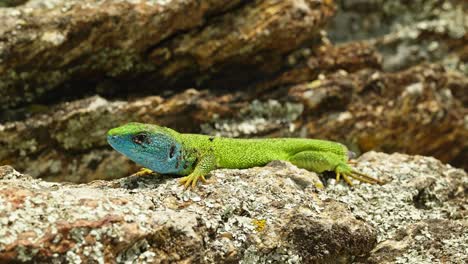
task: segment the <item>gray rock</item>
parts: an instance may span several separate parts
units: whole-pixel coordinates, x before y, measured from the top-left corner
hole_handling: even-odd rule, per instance
[[[287,162],[273,162],[266,166],[242,170],[219,170],[212,172],[208,184],[202,185],[195,191],[183,191],[176,179],[166,176],[131,177],[112,181],[97,181],[81,185],[46,182],[23,175],[7,166],[0,167],[0,261],[71,262],[107,262],[111,261],[223,263],[239,262],[244,263],[417,263],[433,261],[460,263],[467,259],[466,212],[466,194],[468,178],[465,172],[427,157],[369,152],[360,158],[356,166],[359,170],[387,181],[383,186],[359,184],[352,189],[342,184],[334,184],[332,179],[323,191],[314,187],[319,181],[316,174],[297,168]]]

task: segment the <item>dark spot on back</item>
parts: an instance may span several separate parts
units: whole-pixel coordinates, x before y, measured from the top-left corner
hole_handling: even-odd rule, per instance
[[[185,164],[184,162],[183,168],[185,169],[189,168],[188,167],[187,161]]]
[[[169,158],[173,158],[175,149],[175,145],[171,145],[171,146],[169,154]]]
[[[180,154],[177,158],[176,165],[175,166],[176,170],[178,168],[180,164],[179,165],[181,157]]]
[[[212,142],[214,142],[212,141],[216,138],[214,137],[209,137],[209,141]]]

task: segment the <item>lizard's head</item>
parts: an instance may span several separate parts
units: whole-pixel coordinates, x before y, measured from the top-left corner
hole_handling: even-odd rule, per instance
[[[149,124],[137,123],[128,123],[128,124],[109,130],[107,134],[107,141],[113,148],[135,162],[156,172],[166,174],[173,173],[177,173],[181,171],[180,160],[182,157],[182,145],[177,138],[177,132],[167,128]]]

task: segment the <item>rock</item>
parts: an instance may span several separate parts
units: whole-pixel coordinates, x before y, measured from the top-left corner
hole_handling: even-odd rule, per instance
[[[434,65],[421,65],[401,72],[387,73],[374,69],[363,68],[346,74],[340,71],[327,74],[313,81],[285,87],[281,92],[269,93],[254,99],[256,89],[250,92],[238,91],[220,94],[205,90],[199,91],[190,89],[167,98],[156,96],[141,97],[129,102],[119,101],[110,101],[98,96],[61,104],[32,115],[23,121],[10,122],[0,125],[0,161],[33,176],[55,181],[87,182],[98,179],[112,179],[127,176],[139,169],[126,158],[110,149],[105,140],[106,130],[131,121],[151,123],[167,126],[182,132],[191,132],[234,137],[278,137],[283,136],[322,138],[343,142],[357,153],[374,149],[390,152],[400,151],[409,153],[430,155],[460,167],[466,166],[468,132],[465,118],[466,114],[465,99],[455,96],[468,88],[468,78]],[[342,59],[343,64],[351,65]],[[321,60],[327,60],[325,56]]]
[[[450,263],[463,263],[468,261],[465,248],[468,243],[468,236],[466,231],[468,224],[466,221],[454,221],[438,219],[434,220],[424,220],[401,229],[395,237],[379,244],[371,253],[366,263],[412,263],[431,262],[438,261]]]
[[[338,0],[336,2],[338,9],[327,30],[332,41],[340,43],[342,42],[363,41],[370,43],[381,52],[383,59],[383,69],[392,71],[404,69],[419,64],[423,61],[437,63],[451,69],[455,69],[464,73],[468,74],[468,25],[463,22],[468,15],[468,9],[464,0],[458,0],[441,2],[436,0],[420,1],[401,1],[367,0],[352,1]]]
[[[20,5],[28,1],[29,0],[3,0],[1,1],[0,2],[0,7],[11,7]]]
[[[388,73],[380,71],[364,69],[353,74],[329,74],[314,82],[301,84],[291,88],[288,94],[303,102],[305,110],[306,136],[324,138],[344,142],[356,152],[374,150],[378,150],[390,153],[397,152],[434,156],[443,161],[465,168],[468,155],[468,128],[464,117],[468,114],[464,95],[458,97],[462,91],[468,90],[468,78],[445,69],[437,65],[422,64],[400,72]]]
[[[48,104],[69,98],[83,98],[83,95],[97,93],[115,97],[129,92],[160,93],[164,90],[183,89],[196,85],[209,87],[220,86],[237,88],[261,75],[270,75],[284,67],[283,57],[301,45],[318,37],[317,32],[333,14],[334,8],[332,1],[276,1],[272,0],[256,1],[230,1],[212,0],[132,1],[60,0],[47,2],[31,0],[14,8],[0,8],[0,108],[5,109],[15,108],[33,103]]]
[[[274,93],[273,89],[286,86],[287,87],[297,84],[314,81],[320,76],[336,72],[338,71],[343,74],[352,73],[364,69],[370,69],[381,70],[381,57],[374,47],[363,42],[354,42],[337,45],[331,45],[325,36],[317,47],[301,49],[290,55],[297,63],[283,72],[265,81],[255,84],[256,88],[264,93],[267,91]]]
[[[466,4],[462,1],[385,1],[379,0],[337,1],[338,13],[332,0],[265,0],[247,1],[193,0],[143,1],[53,0],[0,0],[0,166],[0,175],[0,263],[22,262],[53,263],[71,262],[244,263],[467,263],[466,211],[467,173],[429,157],[367,152],[373,150],[432,156],[458,167],[468,169],[468,101]],[[357,153],[366,152],[357,164],[358,169],[387,181],[383,186],[358,185],[353,189],[330,180],[324,190],[314,188],[322,184],[316,174],[299,169],[286,162],[272,162],[267,167],[244,170],[217,170],[211,174],[210,184],[201,186],[197,191],[183,192],[176,179],[167,176],[125,177],[138,170],[138,166],[110,148],[105,141],[106,130],[131,121],[154,123],[181,131],[233,137],[305,137],[329,139],[344,143]],[[105,182],[100,179],[122,179]]]
[[[214,114],[228,114],[230,109],[222,106],[223,98],[215,96],[205,91],[187,90],[168,99],[164,99],[158,96],[145,97],[130,103],[119,101],[110,102],[101,97],[97,96],[58,105],[44,113],[39,113],[21,122],[10,122],[0,126],[0,162],[8,164],[12,163],[15,167],[36,177],[43,177],[48,180],[59,181],[87,182],[97,179],[109,179],[127,176],[137,170],[136,166],[121,155],[114,151],[106,144],[106,131],[130,120],[158,124],[172,127],[181,131],[193,131],[197,125],[208,120]]]
[[[130,175],[139,168],[109,148],[104,139],[108,129],[130,121],[156,123],[181,131],[235,137],[309,137],[341,141],[357,153],[372,150],[428,155],[462,168],[467,168],[468,147],[467,102],[468,77],[458,72],[433,64],[421,64],[401,71],[386,72],[377,46],[371,41],[359,41],[332,45],[325,31],[319,31],[333,12],[332,1],[231,1],[228,6],[221,1],[200,2],[186,1],[153,2],[119,1],[105,4],[91,0],[46,2],[31,0],[21,6],[0,9],[0,30],[9,37],[0,40],[0,54],[5,54],[0,69],[0,99],[5,101],[0,116],[0,164],[8,164],[23,172],[52,181],[86,182],[97,179],[112,179]],[[186,68],[187,57],[199,69],[193,72]],[[54,45],[60,38],[55,32],[68,32],[60,45]],[[239,25],[244,31],[232,34],[232,25]],[[2,73],[18,69],[23,73],[8,76]],[[368,0],[349,3],[351,9]],[[50,72],[60,72],[59,76],[49,77]],[[256,13],[275,13],[268,17]],[[115,46],[106,49],[108,40]],[[86,85],[75,80],[90,80]],[[175,84],[181,80],[188,80],[186,84]],[[47,26],[31,27],[40,22]],[[191,15],[181,22],[180,16]],[[61,29],[61,21],[69,21]],[[247,30],[251,38],[244,39]],[[152,27],[159,20],[161,26]],[[150,70],[141,65],[152,65]],[[239,66],[240,61],[250,64]],[[193,85],[198,89],[185,89]]]
[[[0,164],[8,164],[25,173],[54,181],[88,182],[97,179],[112,179],[130,175],[139,168],[109,148],[104,139],[108,129],[130,121],[156,123],[182,131],[234,137],[275,137],[284,136],[322,138],[343,142],[356,152],[374,150],[429,155],[466,169],[468,135],[466,116],[468,77],[436,65],[422,64],[407,70],[389,73],[382,70],[382,57],[370,41],[352,42],[332,46],[324,31],[318,32],[333,12],[332,1],[306,1],[304,6],[296,1],[232,1],[227,5],[220,1],[201,2],[197,4],[192,1],[171,1],[167,3],[147,1],[137,4],[131,0],[103,4],[94,0],[45,2],[31,0],[17,7],[0,9],[0,31],[9,37],[0,40],[0,78],[0,101],[5,100],[0,116]],[[237,25],[244,30],[233,35],[228,25]],[[187,57],[199,70],[187,70]],[[256,12],[274,12],[268,18]],[[63,33],[63,43],[55,45],[61,38],[59,33]],[[5,74],[19,69],[21,74]],[[175,84],[180,80],[189,80],[186,84]],[[193,84],[199,89],[184,89]],[[90,81],[85,85],[75,79]],[[217,43],[220,49],[209,49]],[[239,60],[250,64],[239,66]],[[124,87],[132,85],[132,93]],[[183,22],[179,17],[183,15],[188,16]],[[107,42],[112,41],[113,47],[108,48]],[[237,90],[227,90],[231,86]]]
[[[274,162],[264,167],[241,170],[217,170],[212,173],[208,184],[200,186],[196,191],[183,191],[174,178],[159,176],[131,177],[108,182],[100,181],[79,185],[47,182],[26,177],[9,167],[0,167],[0,238],[0,261],[75,262],[144,261],[214,263],[241,262],[248,263],[286,262],[293,263],[347,263],[351,262],[374,263],[402,261],[425,262],[437,259],[452,262],[463,261],[463,251],[468,244],[466,234],[461,231],[467,228],[465,203],[468,178],[465,172],[427,157],[369,152],[359,159],[357,166],[359,170],[388,181],[382,186],[359,184],[353,190],[342,184],[330,184],[323,191],[313,187],[318,181],[316,174],[297,168],[287,162]],[[425,249],[430,249],[429,254],[423,254]],[[444,233],[440,224],[444,224]]]
[[[16,121],[0,124],[0,163],[13,165],[17,169],[36,177],[43,177],[47,180],[58,181],[86,182],[97,179],[107,179],[118,178],[130,175],[139,168],[117,153],[112,151],[105,141],[105,134],[108,129],[130,121],[147,122],[167,126],[182,132],[200,132],[235,137],[260,136],[264,135],[295,136],[289,132],[289,125],[300,118],[304,108],[301,103],[282,100],[287,90],[277,93],[268,93],[254,100],[259,91],[272,90],[273,84],[264,83],[252,90],[221,93],[204,90],[199,91],[192,89],[177,93],[170,97],[154,96],[139,97],[129,102],[110,100],[97,96],[41,108]],[[367,67],[368,62],[378,63],[378,57],[369,46],[352,44],[348,47],[344,46],[336,47],[325,46],[316,54],[310,54],[307,58],[319,61],[312,70],[307,64],[300,64],[290,72],[303,72],[303,78],[314,79],[321,70],[344,68],[350,71]],[[287,78],[279,76],[275,85],[287,83]],[[350,52],[359,48],[360,52]]]
[[[0,209],[0,261],[73,261],[79,258],[83,261],[155,261],[189,261],[201,263],[235,262],[245,259],[309,260],[331,260],[337,257],[347,259],[370,251],[375,243],[375,232],[372,227],[354,218],[341,203],[318,199],[313,183],[319,180],[315,174],[287,164],[280,167],[275,165],[245,170],[219,170],[210,178],[211,184],[202,186],[195,192],[182,190],[176,179],[165,177],[128,178],[112,182],[95,182],[85,185],[75,185],[52,183],[31,179],[24,181],[21,175],[4,177],[0,183],[0,197],[2,201]],[[321,244],[320,254],[311,254],[303,250],[319,240]],[[323,232],[327,236],[310,236],[312,231]],[[10,173],[16,173],[8,167],[0,167]],[[348,243],[356,244],[353,248],[347,247]]]
[[[465,249],[468,245],[468,235],[465,231],[468,227],[466,206],[467,202],[468,177],[465,171],[443,164],[434,158],[396,154],[390,155],[381,153],[369,152],[360,157],[358,169],[363,172],[390,181],[376,190],[374,186],[362,185],[356,190],[351,190],[339,185],[330,185],[327,189],[327,195],[332,198],[346,203],[357,218],[361,219],[377,228],[378,244],[370,253],[368,258],[360,259],[359,263],[429,263],[437,261],[444,261],[448,263],[465,263],[468,259]]]

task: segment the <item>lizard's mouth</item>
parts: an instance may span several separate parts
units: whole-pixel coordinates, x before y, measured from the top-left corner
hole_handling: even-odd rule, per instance
[[[118,142],[120,141],[120,137],[116,135],[108,135],[107,137],[107,141],[113,148],[117,148],[115,147],[118,146]]]

